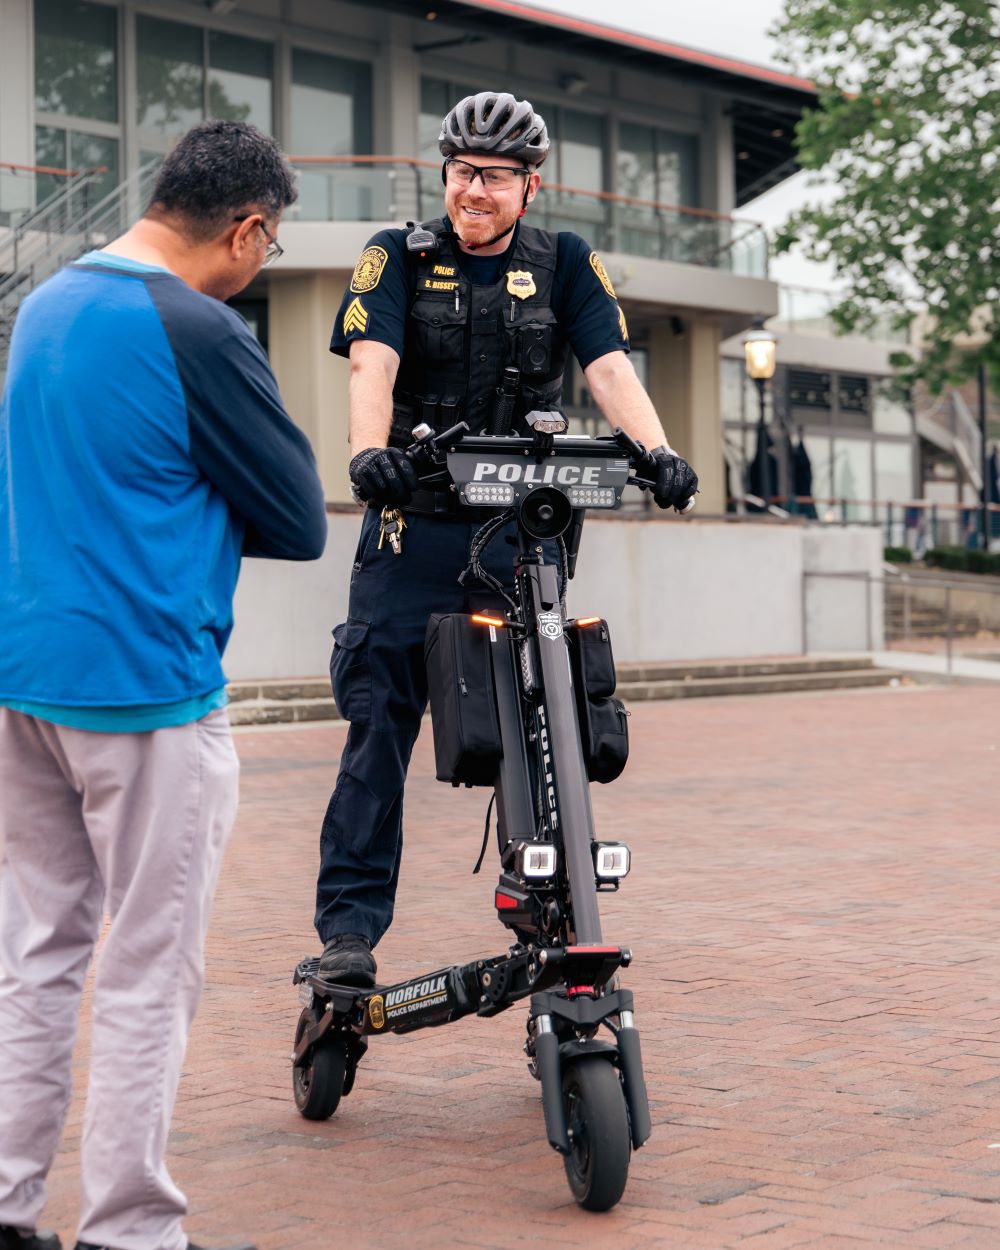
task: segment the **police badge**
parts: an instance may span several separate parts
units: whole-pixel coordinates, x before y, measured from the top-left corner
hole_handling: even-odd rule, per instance
[[[507,276],[507,292],[523,300],[536,293],[536,286],[532,273],[525,271],[508,271]]]

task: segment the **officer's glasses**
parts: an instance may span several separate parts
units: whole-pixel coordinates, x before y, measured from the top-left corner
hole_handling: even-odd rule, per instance
[[[528,169],[503,166],[492,166],[480,167],[455,158],[450,158],[445,162],[446,176],[447,180],[456,185],[469,187],[478,176],[484,187],[494,190],[507,189],[515,185],[519,177],[531,174]]]
[[[262,220],[258,224],[267,241],[262,267],[267,267],[283,255],[284,250],[273,235],[269,232]],[[242,221],[247,219],[249,215],[235,217],[235,221]]]

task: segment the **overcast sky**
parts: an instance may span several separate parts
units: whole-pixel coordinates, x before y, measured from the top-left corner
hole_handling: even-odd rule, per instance
[[[773,40],[766,33],[782,13],[783,0],[683,0],[619,0],[613,5],[606,0],[527,0],[533,6],[668,40],[701,50],[716,52],[761,65],[776,65]],[[750,204],[737,215],[762,222],[772,231],[807,197],[804,175],[797,175]],[[772,261],[772,276],[785,283],[828,287],[833,283],[828,268],[815,265],[793,254]]]

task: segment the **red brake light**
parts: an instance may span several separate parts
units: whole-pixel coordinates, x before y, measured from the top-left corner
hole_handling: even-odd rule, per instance
[[[518,900],[510,896],[503,894],[498,889],[495,893],[495,905],[498,910],[511,909],[517,909],[520,905]]]

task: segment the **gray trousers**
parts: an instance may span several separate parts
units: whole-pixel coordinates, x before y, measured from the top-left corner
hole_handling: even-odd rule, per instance
[[[81,1154],[82,1196],[78,1239],[117,1250],[183,1250],[186,1200],[168,1175],[163,1156],[187,1039],[202,985],[204,940],[224,846],[235,817],[239,769],[225,711],[216,711],[195,723],[143,733],[110,734],[68,729],[0,707],[0,1110],[0,1224],[35,1229],[45,1201],[45,1181],[59,1142],[70,1098],[71,1059],[85,974],[106,912],[112,921],[98,956],[93,995],[90,1067]]]

